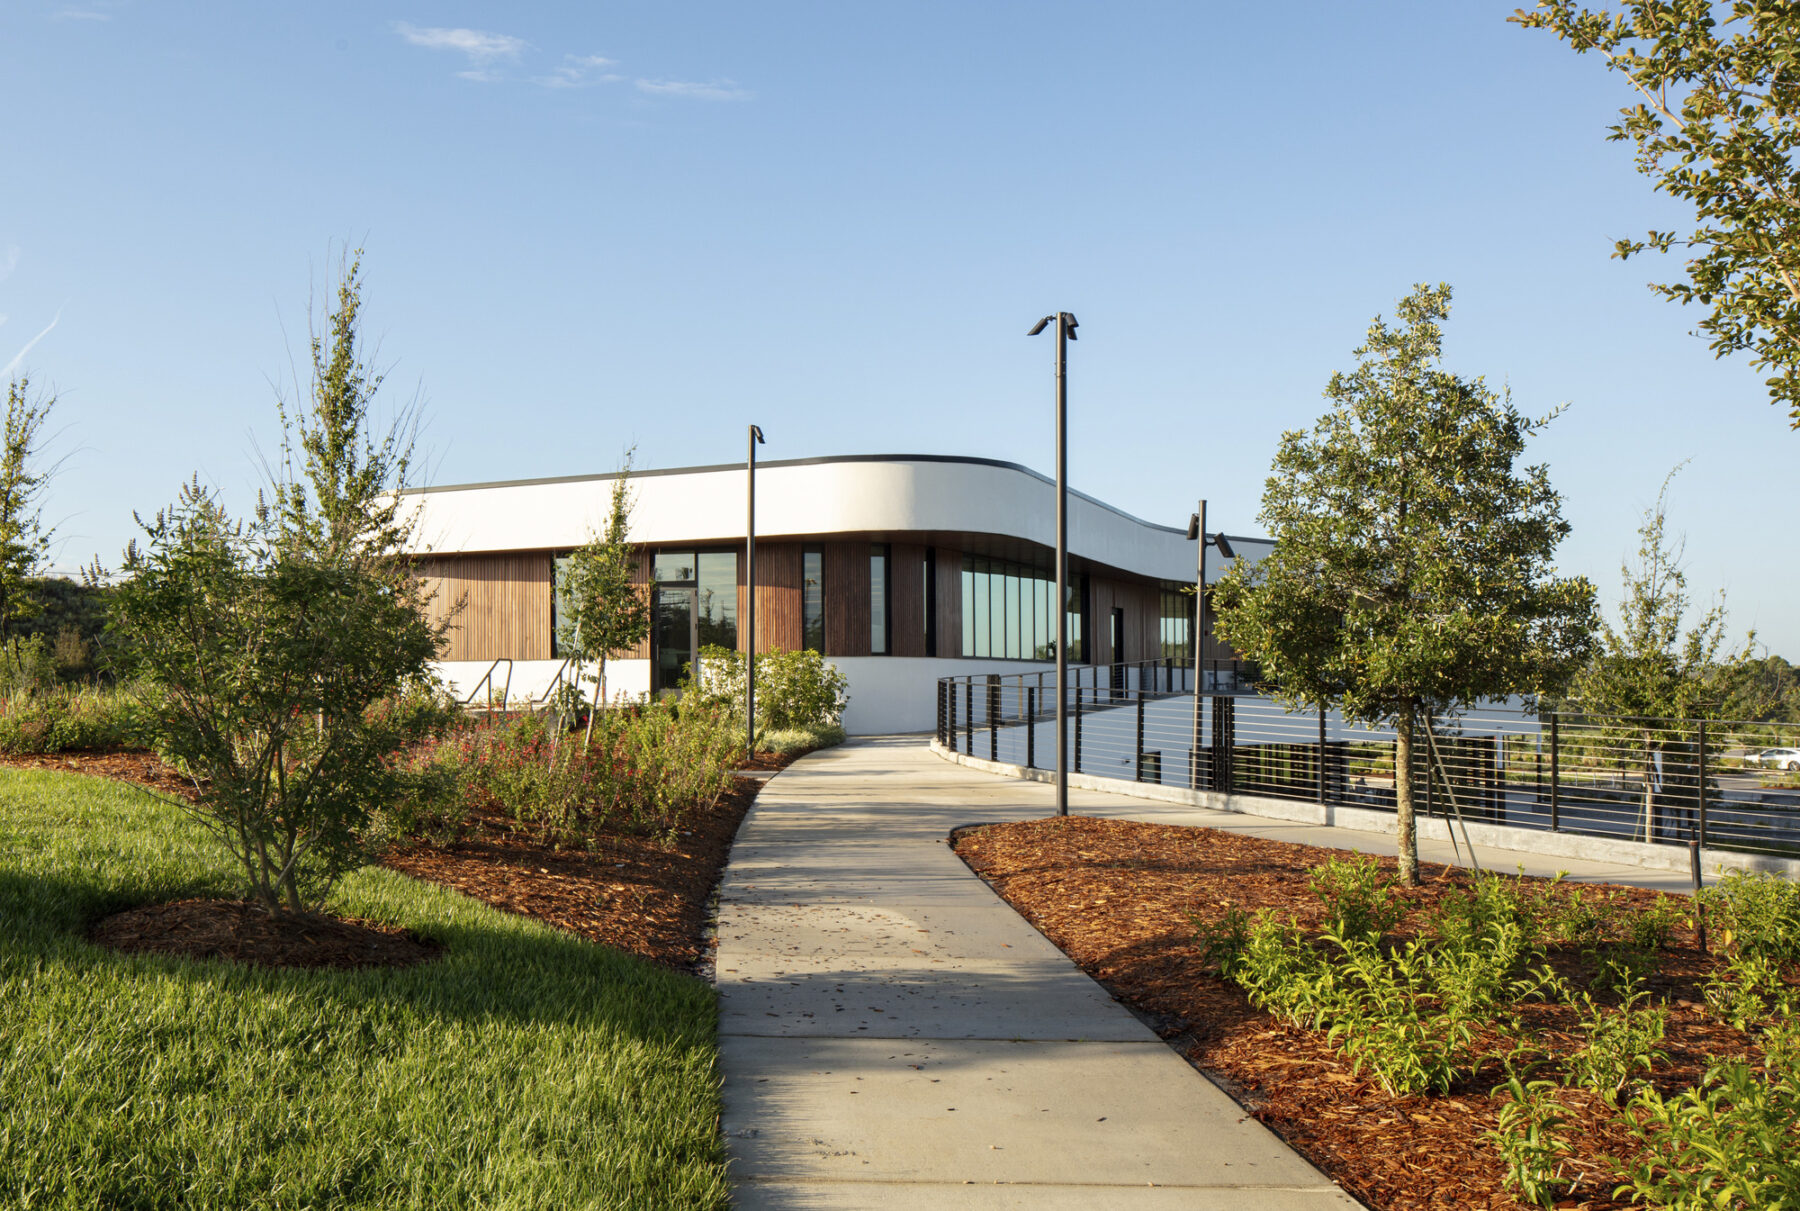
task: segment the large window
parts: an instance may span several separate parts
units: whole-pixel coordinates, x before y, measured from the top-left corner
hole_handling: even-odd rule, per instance
[[[1055,658],[1055,578],[1052,570],[982,556],[964,555],[962,570],[962,656],[1006,659],[1051,660]],[[1086,606],[1086,577],[1070,576],[1067,609],[1071,660],[1083,661]]]
[[[678,688],[699,648],[713,644],[735,649],[738,645],[738,552],[730,551],[657,550],[654,555],[653,640],[655,658],[652,689],[659,694]]]
[[[803,552],[802,625],[803,649],[824,653],[825,648],[824,558],[822,550],[808,549]]]
[[[889,655],[890,605],[890,552],[887,544],[872,544],[870,563],[870,652],[874,655]]]
[[[1195,598],[1191,588],[1165,582],[1160,593],[1160,653],[1163,659],[1190,665],[1194,658],[1194,628]]]

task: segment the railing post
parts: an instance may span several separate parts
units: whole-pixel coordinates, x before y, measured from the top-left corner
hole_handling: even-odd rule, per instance
[[[1698,778],[1697,785],[1697,806],[1696,839],[1699,847],[1703,848],[1706,844],[1707,824],[1707,730],[1706,721],[1701,719],[1698,726],[1698,741],[1699,749],[1697,767]]]
[[[1035,769],[1035,738],[1036,708],[1036,687],[1028,687],[1024,690],[1026,698],[1026,769]]]
[[[1560,760],[1559,713],[1551,712],[1550,719],[1550,828],[1554,833],[1560,829]]]
[[[1000,674],[989,674],[987,685],[987,708],[990,743],[990,760],[998,763],[998,727],[1002,705],[1002,683]]]
[[[973,737],[975,725],[973,705],[973,678],[971,675],[965,682],[964,710],[965,716],[965,755],[973,755]]]
[[[1324,806],[1327,800],[1325,766],[1327,735],[1325,707],[1321,705],[1318,711],[1318,743],[1316,759],[1316,793],[1318,805]]]
[[[1195,701],[1193,711],[1190,756],[1190,790],[1202,790],[1202,782],[1200,772],[1200,759],[1202,748],[1204,698],[1201,692],[1200,680],[1197,675],[1194,690]]]
[[[946,748],[953,752],[955,745],[955,735],[957,730],[955,684],[951,678],[944,678],[941,686],[945,705],[946,726],[944,742]]]
[[[1134,781],[1143,782],[1146,699],[1146,692],[1140,675],[1136,708],[1136,726],[1134,776]]]
[[[1083,692],[1078,675],[1076,682],[1072,715],[1073,723],[1073,753],[1071,767],[1071,772],[1080,773],[1082,763],[1082,717]],[[1098,684],[1095,691],[1098,697]]]

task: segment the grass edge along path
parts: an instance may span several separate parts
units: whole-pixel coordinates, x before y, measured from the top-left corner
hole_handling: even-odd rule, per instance
[[[726,1207],[728,1195],[720,1138],[715,995],[704,983],[395,873],[371,867],[346,879],[333,901],[334,912],[400,924],[447,947],[437,960],[406,969],[301,971],[117,954],[85,940],[92,921],[132,905],[239,893],[222,850],[182,813],[124,784],[64,774],[0,770],[0,1206],[63,1208]]]

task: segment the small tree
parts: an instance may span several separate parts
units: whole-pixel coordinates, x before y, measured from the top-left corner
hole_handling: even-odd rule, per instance
[[[563,606],[559,616],[558,643],[575,658],[578,678],[587,662],[595,663],[596,711],[606,703],[606,660],[632,648],[648,636],[651,614],[647,588],[633,581],[634,552],[628,542],[631,503],[629,489],[631,458],[629,452],[612,486],[609,515],[603,530],[597,533],[590,529],[588,542],[571,553],[557,589]],[[590,711],[584,747],[592,735],[593,715]]]
[[[145,722],[161,754],[190,774],[197,795],[190,811],[228,846],[244,870],[252,896],[272,912],[317,910],[340,875],[368,860],[372,811],[402,798],[404,777],[387,759],[411,738],[411,716],[375,708],[410,682],[425,682],[442,638],[410,601],[393,593],[390,578],[367,562],[319,560],[281,531],[267,510],[251,522],[234,522],[196,481],[185,488],[176,504],[145,525],[146,542],[127,551],[114,612],[134,672],[155,689]]]
[[[43,526],[40,496],[57,469],[41,464],[43,429],[56,403],[55,396],[32,396],[28,377],[9,381],[6,409],[0,434],[0,641],[18,636],[22,624],[32,618],[42,605],[32,580],[40,574],[54,531]]]
[[[196,791],[195,814],[227,843],[245,870],[252,895],[272,912],[316,910],[341,874],[366,860],[377,841],[376,813],[402,799],[404,777],[390,758],[425,726],[428,716],[380,706],[413,686],[426,686],[448,624],[427,622],[419,586],[399,554],[407,529],[396,496],[411,454],[410,429],[400,422],[379,442],[370,436],[368,400],[379,379],[365,375],[356,352],[360,263],[351,263],[340,280],[328,344],[313,340],[312,408],[306,416],[283,412],[285,453],[272,508],[260,504],[252,521],[235,522],[196,481],[145,529],[145,544],[128,549],[113,614],[129,666],[153,692],[145,723],[159,750],[191,775]]]
[[[1800,52],[1800,27],[1790,3],[1768,0],[1627,0],[1617,13],[1580,7],[1572,0],[1540,0],[1533,10],[1518,9],[1511,19],[1527,28],[1548,29],[1579,53],[1594,52],[1629,81],[1641,100],[1620,110],[1623,120],[1610,128],[1609,140],[1634,143],[1638,168],[1663,193],[1693,204],[1698,225],[1685,240],[1670,231],[1650,231],[1643,240],[1619,239],[1613,255],[1621,260],[1646,250],[1692,249],[1686,281],[1651,286],[1665,297],[1712,308],[1697,326],[1709,335],[1716,357],[1748,349],[1754,367],[1775,372],[1766,382],[1772,401],[1787,404],[1793,425],[1800,428],[1800,177],[1793,160],[1800,143],[1800,97],[1790,73]]]
[[[1284,433],[1259,514],[1275,541],[1274,551],[1259,564],[1238,560],[1216,590],[1220,636],[1261,668],[1270,693],[1289,707],[1338,707],[1352,720],[1392,722],[1396,732],[1396,798],[1401,878],[1415,884],[1418,877],[1412,776],[1415,727],[1420,714],[1456,709],[1479,699],[1545,690],[1563,682],[1586,652],[1593,621],[1593,587],[1583,578],[1556,578],[1550,556],[1568,528],[1544,466],[1515,467],[1527,439],[1549,421],[1527,419],[1479,378],[1468,381],[1440,368],[1441,322],[1449,314],[1450,288],[1420,286],[1398,305],[1399,328],[1375,319],[1352,372],[1333,374],[1325,394],[1334,405],[1311,430]]]
[[[1624,598],[1620,601],[1620,625],[1603,624],[1598,654],[1577,673],[1571,686],[1574,699],[1604,737],[1636,746],[1642,757],[1645,789],[1642,823],[1646,841],[1651,839],[1655,823],[1655,772],[1657,757],[1671,743],[1686,748],[1698,740],[1693,724],[1704,719],[1755,717],[1773,706],[1756,678],[1748,676],[1754,657],[1754,631],[1747,635],[1742,649],[1725,652],[1726,612],[1722,593],[1684,634],[1682,626],[1691,606],[1682,562],[1685,542],[1668,538],[1666,530],[1667,491],[1678,467],[1665,480],[1654,505],[1643,514],[1637,566],[1621,565]]]

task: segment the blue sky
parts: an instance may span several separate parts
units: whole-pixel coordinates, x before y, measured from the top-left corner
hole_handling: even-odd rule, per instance
[[[1608,260],[1613,239],[1687,222],[1604,136],[1625,84],[1541,34],[1506,24],[1512,4],[723,3],[167,5],[135,0],[10,0],[0,8],[0,356],[58,393],[64,466],[47,503],[63,534],[59,565],[107,562],[191,473],[247,504],[276,436],[274,401],[303,359],[309,296],[322,301],[344,242],[367,247],[367,316],[394,399],[422,397],[435,483],[608,471],[632,443],[643,467],[735,461],[749,420],[764,427],[769,458],[872,452],[967,453],[1052,468],[1050,342],[1023,334],[1046,311],[1073,310],[1083,325],[1070,367],[1073,484],[1148,519],[1181,525],[1201,494],[1224,529],[1249,534],[1278,435],[1317,418],[1330,371],[1349,366],[1368,322],[1421,280],[1454,284],[1447,365],[1509,387],[1525,412],[1571,407],[1536,443],[1575,527],[1560,563],[1595,579],[1610,610],[1641,514],[1672,467],[1671,526],[1685,534],[1695,597],[1727,589],[1733,626],[1800,660],[1794,540],[1800,442],[1743,360],[1715,362],[1686,311],[1644,288],[1676,262]]]

